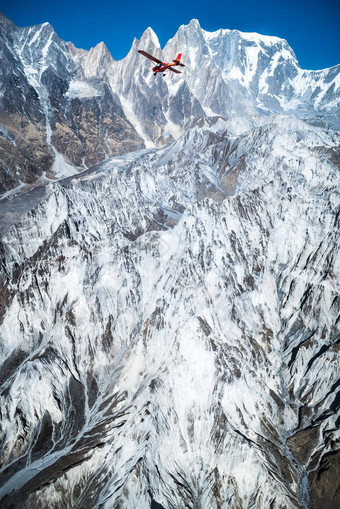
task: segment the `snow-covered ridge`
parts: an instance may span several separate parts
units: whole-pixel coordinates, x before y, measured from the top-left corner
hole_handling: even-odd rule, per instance
[[[298,119],[282,116],[256,119],[241,132],[236,120],[195,127],[169,146],[111,159],[84,173],[50,186],[48,195],[38,200],[32,211],[18,216],[2,239],[3,264],[1,270],[6,306],[1,312],[2,357],[7,375],[0,379],[2,386],[3,437],[0,497],[5,506],[15,501],[36,508],[47,503],[81,508],[85,501],[95,507],[150,507],[153,500],[163,507],[233,507],[252,499],[253,508],[307,506],[320,503],[319,486],[329,484],[338,453],[337,405],[336,392],[339,377],[337,319],[339,313],[338,288],[338,169],[335,165],[339,134],[314,127]],[[331,508],[333,490],[325,498]]]
[[[321,120],[327,111],[337,109],[339,102],[339,66],[321,71],[302,71],[293,51],[285,40],[274,37],[243,33],[237,30],[220,30],[213,32],[202,30],[197,20],[193,20],[189,25],[181,27],[175,37],[169,41],[165,48],[167,56],[181,48],[189,66],[186,76],[190,88],[206,110],[223,116],[257,112],[268,114],[275,112],[290,112],[306,118],[317,115]],[[329,115],[330,123],[334,125],[334,117]],[[219,98],[215,97],[217,89]]]
[[[0,138],[1,149],[3,153],[4,166],[0,180],[0,194],[6,197],[8,192],[24,183],[26,189],[33,185],[39,185],[50,180],[56,180],[78,172],[108,157],[143,147],[143,143],[129,121],[125,116],[118,98],[110,89],[105,79],[98,73],[94,78],[91,74],[91,67],[110,68],[113,60],[104,43],[89,51],[77,50],[71,43],[67,43],[59,38],[50,24],[46,23],[37,26],[20,28],[11,23],[1,20],[1,41],[3,52],[0,65],[2,80],[1,115],[0,122],[14,140],[14,149],[6,143],[7,138]]]

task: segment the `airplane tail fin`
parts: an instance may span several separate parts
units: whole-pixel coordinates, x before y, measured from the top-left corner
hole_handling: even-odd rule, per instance
[[[182,53],[179,53],[176,58],[175,60],[174,58],[173,62],[177,63],[175,64],[182,66],[180,67],[184,67],[184,64],[180,63],[181,57],[182,57]]]

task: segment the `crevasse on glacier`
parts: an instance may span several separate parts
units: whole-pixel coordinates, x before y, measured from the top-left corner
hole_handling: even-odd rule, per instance
[[[293,115],[250,116],[243,112],[230,118],[201,118],[176,140],[162,148],[150,148],[108,159],[82,173],[1,201],[1,392],[1,471],[0,499],[3,507],[141,508],[336,508],[339,503],[339,191],[339,133],[325,126],[314,126]],[[220,46],[235,44],[228,30],[208,37],[195,21],[176,34],[199,51],[208,40],[216,63]]]

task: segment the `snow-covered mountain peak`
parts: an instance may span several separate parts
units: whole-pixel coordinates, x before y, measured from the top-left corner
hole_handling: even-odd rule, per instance
[[[200,37],[203,33],[203,31],[198,20],[193,18],[188,24],[184,24],[179,27],[176,33],[173,38],[169,40],[167,44],[171,43],[175,39],[177,39],[182,42],[186,41],[187,44],[197,42],[197,36]]]
[[[62,104],[64,100],[83,99],[87,104],[109,94],[112,100],[123,112],[148,147],[163,144],[176,138],[193,122],[199,121],[202,116],[230,118],[240,118],[281,113],[293,113],[303,118],[310,118],[312,122],[325,123],[333,127],[339,125],[339,67],[321,71],[301,71],[294,53],[284,39],[222,28],[212,33],[202,29],[197,19],[192,19],[189,24],[180,26],[177,32],[162,51],[157,35],[150,27],[146,29],[140,40],[135,39],[127,56],[118,62],[114,60],[104,43],[100,43],[89,51],[81,50],[60,39],[48,23],[28,28],[16,27],[2,31],[11,35],[6,42],[11,48],[6,57],[13,67],[19,68],[28,83],[34,90],[43,106],[40,110],[45,117],[52,118],[51,106],[59,116],[60,111],[72,110],[73,106]],[[181,74],[170,73],[153,75],[151,62],[137,52],[141,48],[163,61],[170,61],[181,51],[185,67],[180,69]],[[67,158],[74,160],[73,153],[77,151],[77,166],[82,164],[80,145],[78,140]],[[71,116],[67,121],[68,127],[52,139],[69,136],[68,129],[75,129]],[[46,142],[50,145],[55,124],[46,122]],[[100,152],[103,158],[112,151],[106,149]],[[78,138],[80,131],[76,130],[74,135]]]
[[[197,65],[201,63],[198,57],[201,55],[211,57],[222,71],[229,71],[234,67],[256,67],[259,59],[265,59],[268,61],[274,58],[277,52],[281,60],[289,60],[298,65],[296,57],[286,40],[270,36],[266,36],[256,33],[248,33],[237,30],[222,29],[212,32],[202,29],[198,21],[194,19],[187,25],[182,25],[174,37],[168,44],[172,47],[174,43],[181,46],[187,57]]]
[[[189,24],[185,25],[181,25],[185,27],[186,26],[194,28],[201,28],[201,26],[199,20],[196,18],[194,18],[190,20]]]
[[[107,56],[111,56],[111,54],[108,49],[106,45],[102,40],[100,43],[98,43],[95,47],[90,49],[90,51],[96,52],[99,54]]]
[[[161,48],[160,43],[158,37],[154,31],[151,27],[148,27],[143,33],[139,41],[139,44],[144,47],[150,47]]]
[[[112,72],[112,67],[114,60],[105,43],[101,42],[89,50],[89,52],[84,56],[83,63],[84,73],[87,78],[95,77],[97,78],[101,78],[108,73]]]
[[[80,63],[81,59],[87,55],[88,53],[88,51],[80,48],[77,48],[72,42],[68,42],[67,45],[67,47],[73,59],[79,63]]]
[[[184,78],[188,84],[191,91],[200,102],[208,115],[215,114],[224,116],[237,115],[269,114],[283,112],[292,112],[306,118],[315,116],[315,110],[322,110],[321,117],[327,116],[332,126],[338,125],[339,121],[326,108],[326,103],[334,105],[339,104],[339,90],[336,80],[339,74],[339,68],[323,72],[301,70],[294,52],[285,39],[269,36],[265,36],[255,33],[245,33],[238,30],[221,29],[213,32],[204,31],[195,20],[187,25],[182,25],[172,39],[166,45],[163,52],[168,59],[177,51],[183,52],[183,62],[187,65]]]
[[[0,30],[5,31],[11,31],[17,28],[15,24],[9,19],[0,11]],[[5,36],[5,33],[4,34]]]
[[[58,36],[55,31],[52,25],[48,22],[43,22],[45,23],[34,25],[31,27],[20,27],[18,31],[19,39],[23,40],[23,37],[27,36],[27,41],[26,41],[29,46],[33,46],[37,47],[39,46],[43,46],[47,39],[53,40],[57,43],[63,42]]]
[[[58,37],[54,29],[48,22],[28,27],[18,28],[15,33],[14,47],[23,65],[28,76],[34,77],[31,82],[34,86],[34,80],[37,86],[42,73],[47,67],[51,67],[59,72],[60,67],[68,69],[73,67],[72,60],[69,53],[67,43]]]
[[[178,32],[183,33],[181,32],[188,33],[193,33],[196,31],[202,31],[202,29],[199,20],[195,18],[192,18],[189,23],[180,25],[179,29],[178,27],[177,34]]]
[[[42,30],[50,32],[52,31],[55,32],[55,31],[52,25],[48,22],[43,22],[43,23],[35,25],[33,25],[32,29]]]

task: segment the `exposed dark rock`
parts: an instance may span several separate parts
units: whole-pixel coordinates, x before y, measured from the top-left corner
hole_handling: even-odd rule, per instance
[[[312,509],[337,509],[340,504],[340,451],[336,451],[333,453],[329,453],[322,457],[322,459],[318,468],[310,474],[309,479],[311,487],[311,505]]]

